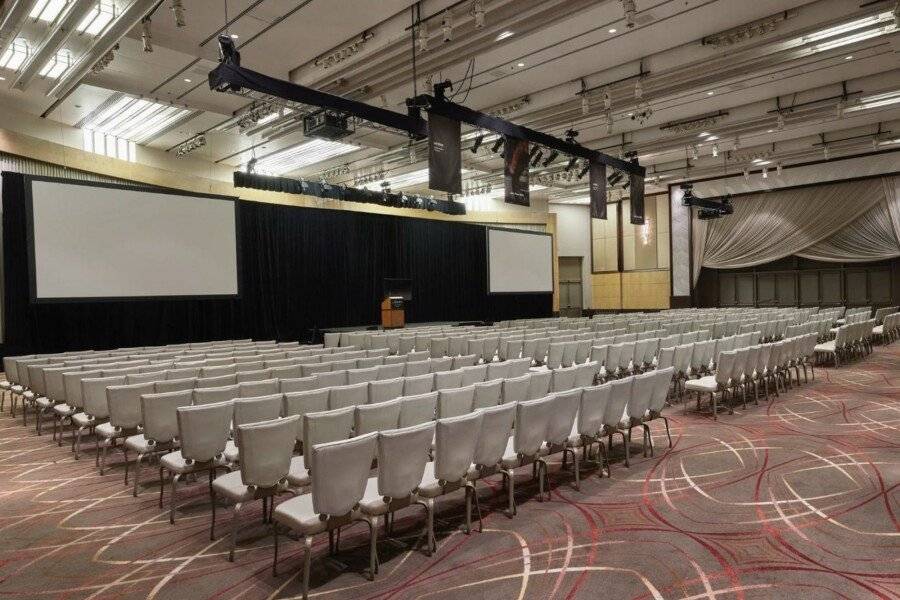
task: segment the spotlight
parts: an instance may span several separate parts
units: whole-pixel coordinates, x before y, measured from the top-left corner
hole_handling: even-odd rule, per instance
[[[533,159],[540,149],[539,146],[535,145],[531,148],[529,155],[529,160]]]
[[[256,166],[258,158],[254,157],[247,162],[246,169],[247,174],[251,174],[255,173]]]
[[[542,158],[543,156],[543,152],[539,150],[536,152],[532,158],[531,163],[531,167],[536,167]]]
[[[559,153],[555,150],[554,149],[543,163],[543,166],[546,167],[553,163],[559,155]]]
[[[590,162],[586,161],[582,169],[579,173],[578,175],[578,179],[582,179],[588,172],[590,168]]]
[[[635,83],[634,92],[634,98],[640,100],[643,96],[643,87],[640,79]]]
[[[447,43],[452,41],[453,32],[452,17],[451,13],[449,11],[445,11],[443,17],[441,25],[441,29],[443,38],[443,42]]]
[[[418,50],[421,52],[426,52],[428,49],[428,27],[426,23],[421,23],[416,27],[415,34]]]
[[[491,149],[491,152],[497,154],[503,144],[503,138],[501,137],[496,140]]]
[[[718,144],[713,144],[712,149],[712,156],[714,157],[718,157],[719,151],[719,149]]]
[[[750,176],[749,169],[745,167],[743,170],[743,176],[746,182],[747,180],[748,184],[750,180]]]
[[[475,27],[479,29],[484,27],[485,21],[485,17],[484,0],[475,0],[473,4],[472,15],[473,13]]]
[[[172,0],[171,5],[171,9],[174,15],[176,26],[180,28],[186,26],[185,11],[182,0]]]
[[[777,162],[776,165],[776,173],[778,177],[782,177],[783,168],[781,162]]]
[[[153,52],[151,27],[152,21],[149,17],[144,17],[141,21],[141,37],[144,52],[149,53]]]
[[[613,132],[613,120],[610,112],[608,111],[607,110],[606,117],[606,134],[610,136]]]
[[[564,170],[567,172],[571,171],[576,165],[577,163],[577,159],[576,157],[572,157],[567,164]]]
[[[764,166],[762,169],[762,177],[765,179],[769,178],[768,177],[768,167]]]
[[[611,175],[607,179],[609,186],[614,186],[620,182],[624,177],[623,173],[616,171]]]
[[[612,99],[609,90],[605,89],[603,93],[603,103],[606,110],[610,110],[612,103]]]
[[[839,100],[836,105],[835,110],[836,119],[837,118],[839,119],[843,118],[844,114],[844,102],[843,100]]]
[[[473,146],[472,145],[471,151],[474,155],[478,150],[484,140],[484,134],[480,133],[475,139]]]
[[[779,112],[777,118],[777,129],[782,131],[785,127],[785,119],[783,114]]]
[[[823,148],[823,152],[825,160],[829,160],[830,156],[830,150],[828,145],[824,143]]]
[[[588,97],[586,93],[582,93],[581,106],[582,114],[586,116],[590,113],[590,102]]]
[[[636,9],[634,0],[622,0],[623,7],[626,24],[627,28],[633,28],[635,24]]]

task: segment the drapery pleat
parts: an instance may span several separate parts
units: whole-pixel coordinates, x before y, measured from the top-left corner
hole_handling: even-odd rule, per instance
[[[865,262],[888,259],[900,256],[900,248],[892,226],[887,203],[882,202],[833,235],[797,253],[799,257],[826,262]]]
[[[701,268],[704,264],[706,244],[707,226],[708,221],[697,218],[698,209],[692,207],[691,211],[692,215],[692,227],[691,238],[693,242],[692,247],[692,264],[694,265],[692,286],[696,286],[700,276]]]
[[[900,244],[900,177],[887,177],[882,179],[885,198],[892,225],[893,231],[898,244]]]
[[[885,205],[885,187],[880,177],[864,180],[792,189],[740,196],[733,199],[734,215],[707,222],[705,236],[696,235],[701,229],[695,229],[694,248],[695,265],[723,269],[752,267],[802,252],[833,236],[873,208]],[[841,260],[876,260],[870,254],[885,251],[883,246],[875,247],[873,237],[885,228],[883,218],[872,218],[863,222],[854,230],[867,238],[857,243],[850,239],[838,240],[840,246],[831,246],[825,250],[831,253],[848,252]],[[697,247],[705,241],[704,248]]]

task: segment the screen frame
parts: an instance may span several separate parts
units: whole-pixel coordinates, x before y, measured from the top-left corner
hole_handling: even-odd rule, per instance
[[[505,227],[488,226],[484,226],[485,231],[486,259],[487,263],[486,268],[487,277],[486,282],[486,292],[488,296],[519,295],[553,295],[556,291],[556,265],[554,259],[553,234],[546,232],[531,231]],[[521,291],[507,292],[495,292],[491,291],[490,280],[491,260],[490,262],[490,230],[544,236],[551,238],[551,283],[552,289],[549,291],[537,291],[525,292]]]
[[[152,186],[131,185],[43,176],[24,175],[26,224],[26,239],[29,280],[29,303],[34,304],[140,302],[164,300],[207,300],[240,299],[242,295],[242,266],[240,212],[240,201],[238,197],[221,195],[186,192],[178,189]],[[232,202],[234,206],[236,274],[236,294],[198,295],[83,297],[37,298],[33,203],[32,182],[45,182],[141,192],[148,192],[160,194],[215,199]]]

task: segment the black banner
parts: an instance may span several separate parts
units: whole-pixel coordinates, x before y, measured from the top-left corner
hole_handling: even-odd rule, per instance
[[[462,194],[461,171],[461,165],[460,122],[434,113],[429,113],[428,125],[429,131],[429,189],[443,191],[452,194]]]
[[[590,214],[592,219],[607,219],[607,190],[606,165],[595,161],[590,161],[589,178]]]
[[[630,223],[637,225],[644,224],[645,220],[644,199],[645,183],[643,177],[637,174],[630,174]]]
[[[505,137],[505,162],[504,171],[505,193],[505,202],[526,206],[530,206],[529,187],[529,152],[527,140]]]

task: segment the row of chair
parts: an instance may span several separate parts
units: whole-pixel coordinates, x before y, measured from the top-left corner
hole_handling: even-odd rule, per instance
[[[836,328],[835,338],[829,341],[820,343],[815,345],[815,352],[817,356],[831,357],[837,368],[842,360],[849,360],[854,357],[859,357],[871,353],[871,343],[875,326],[875,319],[869,319],[859,322],[852,322]]]

